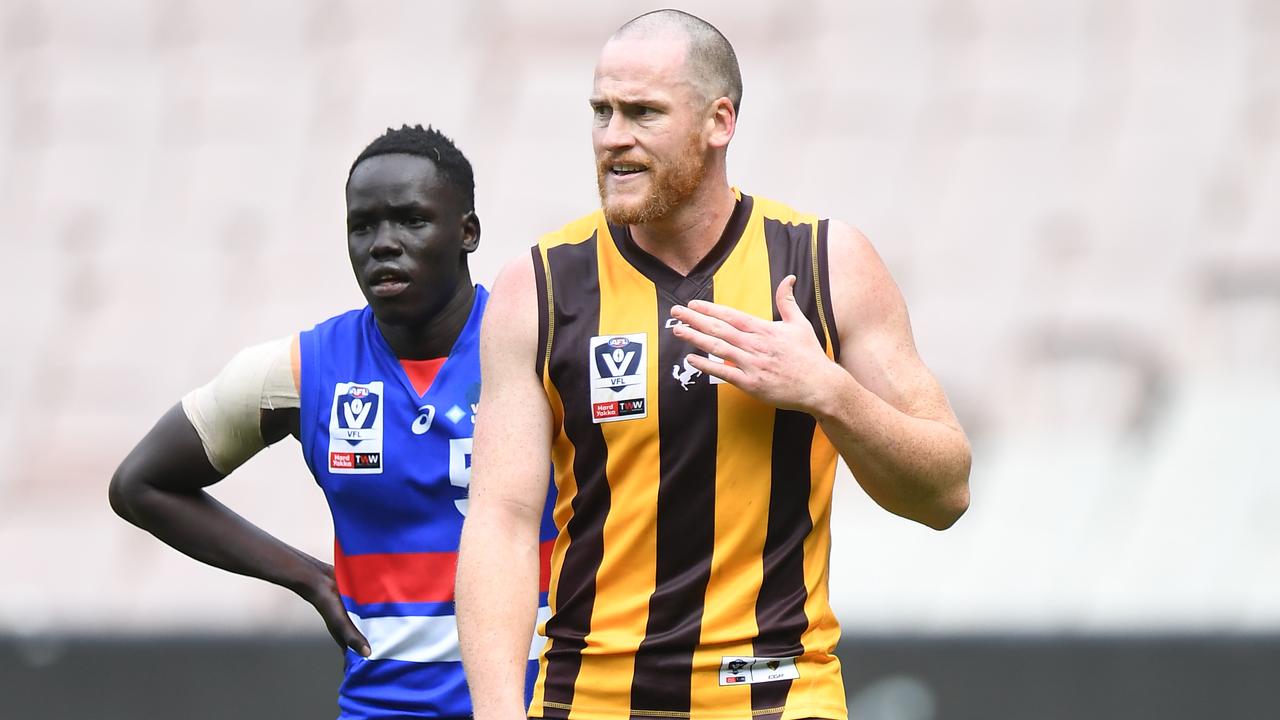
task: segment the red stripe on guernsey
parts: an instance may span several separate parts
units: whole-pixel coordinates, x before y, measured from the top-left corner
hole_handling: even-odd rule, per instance
[[[457,552],[400,553],[345,555],[335,539],[334,550],[334,564],[336,580],[340,594],[359,604],[429,602],[453,602],[457,559]],[[550,559],[555,540],[546,540],[539,545],[539,592],[548,592],[550,570]]]

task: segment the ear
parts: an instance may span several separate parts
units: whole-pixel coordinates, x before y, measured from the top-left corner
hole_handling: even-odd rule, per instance
[[[474,211],[470,211],[463,216],[462,223],[462,242],[461,247],[464,253],[472,253],[478,248],[481,234],[481,228],[480,221],[477,215]]]
[[[708,143],[712,148],[726,148],[734,134],[736,127],[736,113],[730,100],[726,97],[720,97],[711,104],[711,113],[707,120],[707,125],[709,130]]]

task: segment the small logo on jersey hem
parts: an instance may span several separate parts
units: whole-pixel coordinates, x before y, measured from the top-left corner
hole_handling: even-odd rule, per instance
[[[796,658],[771,658],[732,656],[724,656],[720,667],[719,682],[720,686],[745,685],[799,679],[799,672],[795,665]]]

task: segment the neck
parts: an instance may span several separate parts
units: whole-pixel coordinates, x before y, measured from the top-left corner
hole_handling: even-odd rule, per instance
[[[735,206],[736,197],[723,177],[714,182],[704,183],[708,187],[681,204],[662,218],[640,225],[630,225],[632,238],[640,248],[682,275],[687,275],[711,250],[721,237]]]
[[[411,324],[391,324],[375,318],[379,330],[397,358],[408,360],[418,360],[444,357],[448,355],[466,323],[474,301],[475,289],[467,276],[459,280],[459,289],[442,308],[429,319]]]

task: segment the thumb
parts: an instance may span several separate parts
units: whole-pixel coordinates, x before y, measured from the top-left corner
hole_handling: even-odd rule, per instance
[[[796,275],[787,275],[780,283],[776,291],[775,302],[783,322],[805,321],[803,313],[799,308],[794,296],[794,288],[796,281]]]

